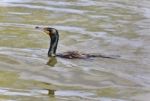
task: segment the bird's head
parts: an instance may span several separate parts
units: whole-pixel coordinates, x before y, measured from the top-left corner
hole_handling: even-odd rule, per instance
[[[55,35],[59,32],[54,28],[48,27],[43,27],[45,28],[39,27],[38,26],[34,28],[39,29],[43,31],[51,37],[54,35]]]

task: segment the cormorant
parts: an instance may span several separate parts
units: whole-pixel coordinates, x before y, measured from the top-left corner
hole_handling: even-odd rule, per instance
[[[99,54],[91,54],[83,53],[76,51],[71,51],[62,53],[56,54],[57,47],[59,39],[59,34],[57,29],[49,27],[43,27],[45,28],[39,27],[38,26],[34,28],[39,29],[40,29],[44,31],[44,32],[50,36],[50,41],[51,39],[50,44],[50,46],[48,51],[48,55],[49,57],[53,57],[57,56],[62,58],[75,59],[85,59],[94,57],[109,58],[113,59],[117,57],[115,56],[107,56]]]

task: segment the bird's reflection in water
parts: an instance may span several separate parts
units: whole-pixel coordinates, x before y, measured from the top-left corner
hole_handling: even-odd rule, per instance
[[[55,95],[55,90],[47,89],[48,91],[48,95],[52,97],[56,96]]]
[[[52,66],[52,67],[56,65],[57,61],[57,58],[55,57],[50,57],[47,63],[48,66]]]
[[[50,83],[42,82],[44,85],[40,86],[44,89],[42,90],[46,90],[48,92],[46,94],[51,97],[55,99],[55,94],[56,88],[55,90],[55,85],[54,85]]]

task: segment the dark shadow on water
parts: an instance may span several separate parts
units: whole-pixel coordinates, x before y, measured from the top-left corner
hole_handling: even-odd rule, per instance
[[[57,58],[55,57],[50,57],[47,63],[48,66],[54,67],[57,63]]]

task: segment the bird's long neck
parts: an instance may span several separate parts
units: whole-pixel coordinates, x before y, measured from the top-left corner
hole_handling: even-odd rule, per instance
[[[56,56],[56,52],[59,38],[59,35],[57,31],[55,34],[54,32],[54,34],[50,36],[51,42],[50,40],[50,45],[49,49],[48,54],[49,57],[53,57]]]

